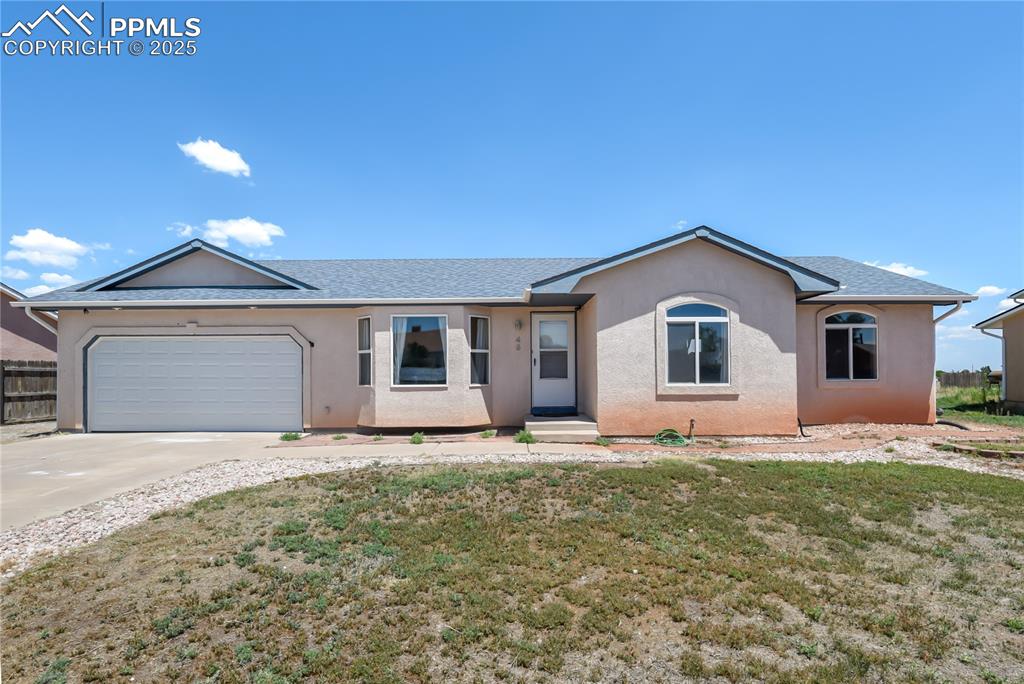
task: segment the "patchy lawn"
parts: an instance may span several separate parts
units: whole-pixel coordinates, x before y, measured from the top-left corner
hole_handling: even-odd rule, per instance
[[[927,466],[713,461],[705,464],[664,463],[645,467],[491,467],[360,471],[305,477],[212,497],[31,569],[3,587],[3,657],[5,681],[182,681],[252,682],[375,681],[682,681],[706,677],[732,681],[1021,681],[1024,655],[1024,482]]]
[[[994,405],[993,401],[998,395],[998,388],[989,388],[983,392],[982,388],[944,388],[939,391],[936,398],[937,407],[943,409],[943,415],[939,418],[956,422],[964,421],[990,425],[996,425],[1015,428],[1024,428],[1024,415],[997,415],[986,411]]]

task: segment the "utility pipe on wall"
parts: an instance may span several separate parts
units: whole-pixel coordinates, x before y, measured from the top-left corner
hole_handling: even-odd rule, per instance
[[[57,334],[57,330],[50,322],[39,316],[31,307],[25,305],[24,311],[30,319],[36,322],[55,335]]]
[[[957,301],[955,307],[949,311],[945,312],[938,317],[933,320],[934,325],[954,314],[962,308],[964,302],[962,301]]]

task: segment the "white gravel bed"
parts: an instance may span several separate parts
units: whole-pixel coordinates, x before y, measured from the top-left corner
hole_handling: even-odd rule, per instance
[[[996,474],[1024,480],[1024,469],[1001,462],[934,450],[921,441],[890,442],[893,452],[887,454],[884,447],[825,453],[690,453],[668,456],[663,452],[540,454],[451,455],[372,458],[308,458],[267,461],[227,461],[202,467],[50,518],[0,533],[0,562],[4,580],[15,575],[41,556],[63,552],[98,540],[120,529],[145,521],[156,512],[178,507],[218,493],[302,475],[381,466],[443,464],[603,463],[642,462],[668,458],[695,460],[710,457],[735,460],[780,460],[855,463],[868,461],[885,462],[897,461],[944,466],[972,472]]]

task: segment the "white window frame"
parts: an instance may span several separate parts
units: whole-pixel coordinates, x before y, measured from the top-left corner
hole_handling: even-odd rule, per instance
[[[732,333],[730,321],[730,309],[714,302],[691,301],[677,304],[666,308],[664,333],[666,337],[665,380],[666,386],[673,387],[702,387],[729,386],[733,371],[732,356]],[[727,350],[725,355],[727,362],[725,382],[700,382],[700,365],[701,343],[699,333],[699,326],[701,322],[725,323],[726,329]],[[670,382],[670,353],[667,346],[669,325],[692,324],[694,328],[694,337],[696,348],[694,356],[695,372],[695,382]],[[694,304],[702,304],[724,310],[724,316],[672,316],[667,313],[670,309]]]
[[[357,336],[357,386],[364,387],[368,387],[373,385],[373,338],[372,317],[368,315],[357,318]],[[360,382],[360,371],[362,355],[368,355],[370,362],[370,373],[369,382],[364,384]],[[369,347],[365,350],[359,348],[360,340],[360,325],[363,320],[368,321],[369,331]]]
[[[389,367],[389,380],[391,388],[400,389],[427,389],[448,388],[450,378],[450,347],[448,337],[449,323],[447,314],[433,313],[399,313],[390,315],[389,332],[389,356],[390,360]],[[444,320],[444,341],[445,383],[419,384],[399,384],[395,383],[394,365],[395,361],[394,349],[394,319],[411,317],[429,317],[440,318]]]
[[[878,330],[878,318],[876,314],[851,309],[828,313],[825,317],[824,329],[826,333],[823,337],[824,352],[826,361],[824,371],[826,382],[847,383],[852,382],[863,383],[878,382],[880,374],[880,350]],[[852,332],[853,328],[871,328],[875,330],[875,378],[854,378],[853,369],[853,343]],[[828,378],[827,364],[828,354],[827,343],[827,330],[843,329],[847,329],[848,377],[844,378]],[[848,314],[856,313],[871,317],[875,323],[827,323],[827,319],[836,315]]]
[[[490,347],[493,343],[492,338],[492,332],[490,316],[478,314],[470,314],[468,330],[470,353],[469,374],[469,387],[481,387],[491,385],[491,360]],[[487,362],[487,383],[475,383],[472,381],[473,365],[473,354],[482,353],[486,354]],[[482,319],[486,321],[488,349],[480,349],[474,348],[474,340],[472,330],[472,323],[473,319]]]

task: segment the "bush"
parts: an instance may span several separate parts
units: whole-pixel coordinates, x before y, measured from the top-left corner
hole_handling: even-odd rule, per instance
[[[347,435],[343,434],[336,434],[331,438],[334,440],[340,440],[347,439]]]
[[[410,441],[411,444],[418,445],[423,444],[424,440],[424,436],[422,432],[416,432],[411,436]]]
[[[300,433],[292,432],[286,432],[281,435],[279,439],[282,441],[294,441],[298,440],[302,437]]]
[[[373,441],[382,441],[384,438],[382,434],[377,434],[373,436]]]
[[[514,437],[514,442],[518,443],[529,444],[536,443],[537,440],[533,433],[525,429],[520,429]]]
[[[603,437],[599,437],[594,440],[594,444],[604,447],[609,446],[612,442],[608,439]]]
[[[496,430],[490,429],[492,430],[486,430],[480,433],[480,437],[484,439],[488,439],[493,437],[497,434]]]

